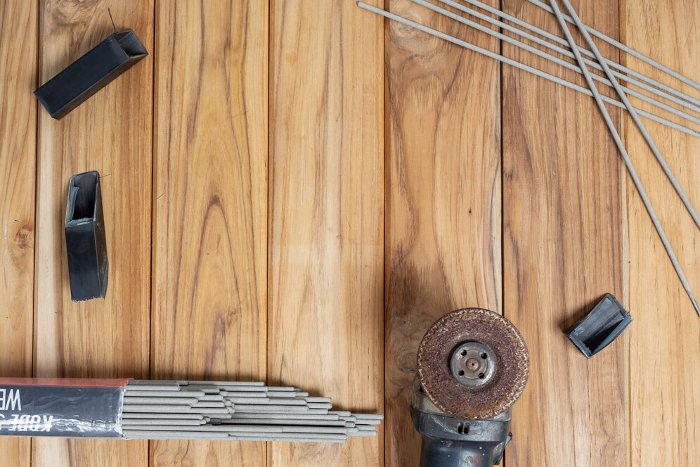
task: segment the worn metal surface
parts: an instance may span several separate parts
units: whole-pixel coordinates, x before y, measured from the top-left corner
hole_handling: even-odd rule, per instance
[[[470,419],[485,419],[490,418],[504,411],[514,403],[523,391],[527,380],[529,364],[526,347],[521,335],[511,323],[496,313],[482,308],[469,308],[455,311],[446,315],[435,323],[425,334],[418,350],[418,375],[426,394],[437,407],[448,414]],[[469,387],[453,376],[450,363],[453,353],[467,342],[479,342],[493,353],[495,362],[495,370],[487,382],[480,385]]]

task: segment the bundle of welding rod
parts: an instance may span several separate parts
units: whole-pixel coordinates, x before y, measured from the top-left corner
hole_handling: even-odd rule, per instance
[[[524,4],[546,11],[556,18],[560,34],[539,27],[479,0],[410,0],[418,10],[428,11],[492,37],[533,55],[560,66],[560,70],[569,70],[584,76],[586,87],[569,77],[556,75],[522,61],[518,56],[508,57],[505,52],[508,48],[487,49],[467,40],[430,27],[422,22],[358,1],[357,5],[361,8],[403,25],[423,32],[522,71],[592,97],[595,101],[628,172],[635,186],[682,285],[695,311],[700,315],[700,309],[681,265],[653,207],[620,135],[605,105],[609,105],[626,110],[696,225],[700,230],[700,216],[671,170],[640,117],[656,122],[694,137],[700,137],[700,110],[699,83],[583,23],[569,0],[529,0]],[[592,37],[640,61],[682,84],[674,87],[602,55]],[[577,44],[571,30],[577,31],[584,40],[584,45]],[[600,92],[600,86],[613,89],[612,97]],[[651,105],[641,109],[638,102],[631,102],[630,97]],[[410,9],[404,8],[402,13],[410,13]]]
[[[255,441],[281,441],[342,443],[350,437],[373,436],[383,416],[372,414],[355,414],[347,411],[333,410],[330,397],[313,397],[298,388],[283,386],[275,387],[259,382],[189,381],[152,381],[121,379],[0,378],[0,436],[47,436],[93,438],[150,439],[187,439]]]
[[[291,387],[269,387],[260,382],[184,381],[145,381],[131,380],[127,385],[124,392],[121,420],[123,438],[131,439],[213,439],[259,441],[327,442],[343,442],[350,436],[373,436],[383,416],[372,414],[356,414],[346,411],[332,410],[331,398],[325,397],[313,397],[297,388]]]

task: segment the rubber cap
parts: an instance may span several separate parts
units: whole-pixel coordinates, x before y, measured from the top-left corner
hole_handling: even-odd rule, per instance
[[[632,321],[631,315],[626,311],[613,295],[608,293],[601,299],[589,313],[569,330],[567,336],[588,359],[599,352],[617,338]]]

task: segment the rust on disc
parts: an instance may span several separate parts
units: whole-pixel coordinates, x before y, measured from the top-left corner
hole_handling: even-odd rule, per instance
[[[431,326],[421,341],[418,352],[418,371],[419,379],[426,394],[436,407],[448,414],[467,419],[487,419],[495,416],[510,407],[521,395],[528,377],[529,363],[526,345],[521,335],[511,323],[500,315],[489,310],[478,308],[468,308],[454,311],[444,316]],[[450,366],[450,359],[455,349],[465,342],[479,342],[489,347],[495,356],[496,364],[495,372],[489,381],[482,386],[474,388],[463,385],[453,376]]]

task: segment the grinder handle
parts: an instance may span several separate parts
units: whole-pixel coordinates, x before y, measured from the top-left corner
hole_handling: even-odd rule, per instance
[[[451,440],[422,437],[421,463],[421,467],[489,467],[494,465],[494,451],[495,447],[489,443],[464,442]]]

